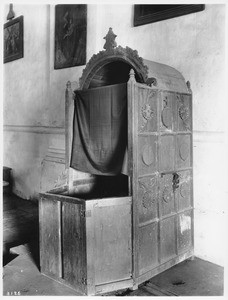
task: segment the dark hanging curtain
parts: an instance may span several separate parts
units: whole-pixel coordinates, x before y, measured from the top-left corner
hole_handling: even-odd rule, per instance
[[[71,167],[77,170],[98,175],[116,175],[120,173],[127,174],[127,158],[126,154],[127,140],[127,86],[126,83],[87,90],[76,91],[75,98],[75,107],[73,129],[73,138],[71,160]]]

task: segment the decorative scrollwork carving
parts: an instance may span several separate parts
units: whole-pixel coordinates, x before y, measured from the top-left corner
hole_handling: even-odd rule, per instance
[[[184,127],[187,129],[189,129],[189,125],[190,111],[188,105],[187,106],[184,102],[184,98],[182,94],[180,98],[178,95],[178,97],[180,105],[178,110],[179,116],[183,122]]]
[[[156,201],[156,194],[155,190],[156,180],[155,178],[151,178],[148,182],[141,183],[143,182],[139,181],[139,187],[142,191],[143,194],[141,200],[142,200],[142,204],[144,208],[149,209]]]
[[[185,122],[187,122],[187,121],[189,118],[189,108],[183,104],[179,107],[179,115],[181,119]]]
[[[147,124],[153,117],[155,113],[151,106],[152,99],[151,98],[155,96],[156,92],[151,90],[152,91],[148,91],[145,98],[146,98],[146,102],[141,108],[141,114],[143,118],[142,119],[141,125],[139,129],[139,130],[143,130]]]
[[[154,113],[149,104],[145,104],[142,108],[141,110],[143,118],[147,121],[151,119],[152,119]]]
[[[124,48],[120,46],[116,47],[108,47],[109,51],[105,50],[101,51],[96,54],[94,54],[88,62],[82,74],[82,78],[79,78],[80,89],[87,89],[89,86],[91,80],[95,73],[103,66],[108,63],[115,61],[123,61],[131,65],[136,72],[138,76],[141,83],[145,83],[148,77],[148,67],[144,63],[142,58],[138,54],[137,50],[134,50],[129,47]]]

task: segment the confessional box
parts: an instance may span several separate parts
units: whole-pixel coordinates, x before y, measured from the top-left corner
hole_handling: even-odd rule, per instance
[[[73,133],[72,127],[74,94],[69,83],[67,84],[65,113],[66,119],[65,127],[66,147],[66,168],[68,179],[66,186],[59,190],[55,190],[40,194],[40,238],[41,272],[46,275],[73,288],[81,294],[96,295],[124,288],[136,289],[138,285],[174,265],[193,255],[193,233],[192,138],[192,95],[189,84],[177,70],[165,65],[144,60],[134,51],[128,47],[124,48],[118,46],[109,48],[93,56],[86,66],[79,82],[79,89],[92,89],[110,85],[126,83],[127,93],[127,143],[128,171],[127,175],[78,177],[74,180],[70,166],[71,149]]]

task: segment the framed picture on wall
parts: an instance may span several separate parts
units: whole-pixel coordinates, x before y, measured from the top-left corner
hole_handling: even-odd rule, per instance
[[[23,16],[14,19],[4,24],[4,63],[10,62],[23,57]]]
[[[172,18],[181,16],[192,13],[201,11],[205,9],[205,5],[200,4],[196,5],[179,5],[181,4],[171,5],[161,4],[159,5],[134,5],[134,26],[138,26],[151,23],[160,21]]]
[[[61,5],[55,5],[55,55],[54,68],[57,69],[67,68],[77,66],[86,65],[86,46],[87,24],[87,5],[83,4],[77,5]]]

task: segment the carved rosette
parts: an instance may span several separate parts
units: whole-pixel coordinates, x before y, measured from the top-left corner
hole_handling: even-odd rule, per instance
[[[143,208],[148,209],[156,202],[156,180],[155,178],[151,178],[149,181],[145,182],[139,181],[139,187],[142,193],[142,195],[141,199]]]
[[[103,66],[108,63],[115,61],[123,61],[131,65],[133,69],[138,73],[139,79],[141,83],[145,83],[148,77],[148,66],[144,65],[143,60],[138,54],[137,50],[134,50],[129,47],[124,48],[120,46],[109,49],[108,51],[104,50],[99,52],[91,57],[83,71],[82,76],[79,80],[80,89],[87,89],[89,86],[91,80],[95,73]]]
[[[153,110],[151,108],[150,104],[146,103],[148,104],[145,104],[145,105],[141,107],[142,123],[140,129],[143,130],[146,125],[147,124],[149,120],[151,120],[154,114]]]
[[[152,108],[150,103],[152,98],[155,94],[155,91],[149,91],[147,94],[146,98],[146,102],[145,104],[141,106],[141,122],[140,126],[139,131],[143,131],[145,128],[148,122],[153,118],[155,113]]]
[[[142,108],[141,113],[142,111],[142,115],[145,121],[146,123],[147,121],[152,119],[154,113],[149,104],[145,104]]]
[[[187,122],[187,121],[189,118],[189,108],[183,104],[179,107],[179,115],[181,119],[185,122]]]

